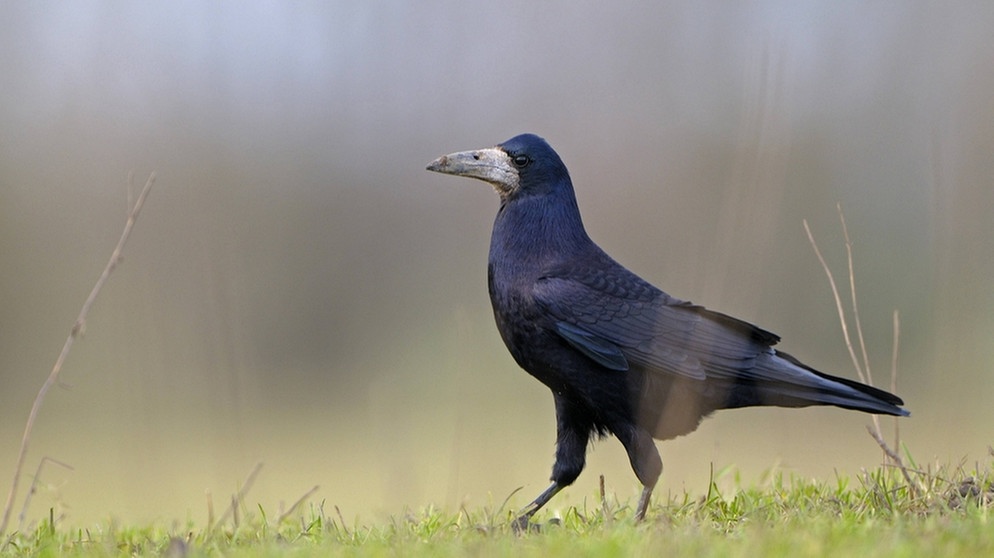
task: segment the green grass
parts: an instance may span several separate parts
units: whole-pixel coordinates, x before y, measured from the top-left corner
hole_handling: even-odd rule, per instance
[[[707,495],[658,495],[645,523],[632,522],[633,503],[617,502],[614,498],[592,495],[584,505],[538,514],[541,528],[521,535],[508,527],[514,510],[486,508],[453,512],[431,508],[399,514],[380,524],[347,524],[332,505],[317,503],[278,524],[261,508],[241,510],[239,525],[173,527],[105,525],[65,532],[45,521],[32,531],[10,535],[0,556],[120,556],[124,555],[209,556],[331,555],[336,556],[569,556],[738,556],[747,557],[846,556],[994,556],[994,525],[988,522],[994,493],[991,470],[967,471],[962,468],[912,472],[913,486],[895,469],[879,469],[827,482],[790,478],[775,473],[759,487],[741,487],[728,473],[712,483]],[[733,486],[720,492],[719,484]]]

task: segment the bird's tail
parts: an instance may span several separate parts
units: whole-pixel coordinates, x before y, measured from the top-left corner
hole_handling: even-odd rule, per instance
[[[787,353],[776,351],[771,362],[781,373],[775,392],[784,400],[774,403],[785,406],[830,405],[875,414],[882,414],[898,416],[910,416],[909,412],[901,407],[904,403],[901,398],[884,390],[852,380],[834,376],[820,372],[806,365]]]

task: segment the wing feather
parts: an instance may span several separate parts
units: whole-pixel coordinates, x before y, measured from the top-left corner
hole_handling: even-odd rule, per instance
[[[754,368],[757,357],[764,353],[772,353],[770,346],[780,340],[776,335],[731,317],[673,298],[617,265],[606,270],[589,269],[545,276],[535,284],[534,295],[539,305],[556,321],[559,334],[582,352],[608,368],[619,370],[621,360],[655,371],[687,377],[697,380],[731,378]]]

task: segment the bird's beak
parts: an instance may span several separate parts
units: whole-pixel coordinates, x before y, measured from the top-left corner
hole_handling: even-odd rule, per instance
[[[478,179],[490,183],[501,196],[506,196],[517,188],[519,181],[518,173],[509,156],[506,152],[499,148],[494,147],[470,151],[459,152],[441,156],[429,164],[425,169],[435,172]]]

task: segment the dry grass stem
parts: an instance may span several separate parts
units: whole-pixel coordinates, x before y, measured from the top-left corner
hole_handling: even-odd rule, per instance
[[[814,238],[806,219],[804,219],[803,224],[810,243],[821,265],[827,276],[835,302],[845,343],[850,355],[852,362],[860,380],[865,383],[868,382],[866,378],[851,342],[844,309],[835,279]]]
[[[861,323],[858,307],[855,283],[855,278],[852,251],[852,243],[849,236],[847,226],[842,208],[841,203],[837,203],[837,210],[839,217],[846,249],[848,273],[853,320],[862,355],[863,368],[866,377],[865,383],[873,386],[873,380],[867,351],[864,337],[862,332]],[[878,415],[870,415],[878,435],[882,434],[881,433]]]
[[[864,338],[862,331],[856,292],[852,251],[852,245],[843,211],[840,202],[837,206],[846,249],[849,281],[853,319],[862,355],[863,362],[863,366],[866,376],[866,382],[872,386],[873,382],[868,355]]]
[[[255,466],[249,474],[240,489],[232,498],[231,504],[218,521],[219,524],[224,523],[230,515],[237,527],[238,522],[238,507],[243,503],[244,499],[254,484],[255,480],[263,465],[260,461]],[[213,525],[208,526],[213,528]]]
[[[609,508],[606,496],[605,483],[605,479],[603,473],[599,477],[599,491],[601,502],[602,508],[602,512],[605,518],[610,518]]]
[[[880,433],[867,426],[867,431],[874,439],[882,450],[887,456],[901,471],[909,489],[913,495],[917,497],[917,485],[912,481],[909,470],[904,464],[899,454],[887,445]]]
[[[346,536],[350,536],[349,531],[342,513],[338,505],[335,505],[334,508],[339,519],[342,525],[342,529]]]
[[[32,483],[24,500],[21,511],[18,518],[18,529],[23,531],[25,523],[27,512],[31,500],[33,496],[37,491],[38,482],[40,482],[42,470],[47,463],[51,463],[72,471],[74,468],[70,465],[50,457],[46,456],[40,460],[33,479]]]
[[[208,517],[207,523],[208,529],[215,524],[215,516],[213,499],[211,491],[208,488],[205,492],[206,498]]]
[[[34,424],[46,395],[51,387],[58,384],[59,374],[74,342],[84,328],[87,314],[110,275],[121,261],[123,249],[131,233],[155,179],[155,174],[151,173],[135,203],[129,210],[123,232],[107,264],[84,303],[78,316],[72,327],[53,368],[35,398],[26,423],[12,480],[0,527],[0,534],[6,533],[25,459],[27,454]]]
[[[315,485],[294,502],[290,507],[277,518],[276,523],[279,524],[283,522],[287,518],[304,502],[312,496],[319,490],[319,486]]]
[[[895,309],[893,313],[892,328],[893,332],[892,351],[891,360],[890,389],[892,393],[897,393],[897,378],[900,330],[900,318],[899,311]],[[899,417],[893,417],[894,429],[894,448],[901,448],[900,438]]]
[[[853,317],[862,354],[862,363],[857,355],[852,342],[840,294],[832,272],[821,252],[805,219],[803,224],[810,243],[828,279],[834,298],[845,343],[854,367],[861,381],[869,385],[873,385],[869,361],[859,315],[854,275],[854,268],[852,254],[852,246],[841,205],[837,206],[846,247],[849,279]],[[897,452],[890,448],[883,439],[878,416],[872,415],[873,429],[868,428],[887,458],[901,469],[912,490],[914,490],[909,474]],[[894,312],[894,341],[892,351],[891,389],[896,392],[897,356],[899,345],[899,323],[897,311]],[[896,447],[900,447],[897,427],[895,426]]]

